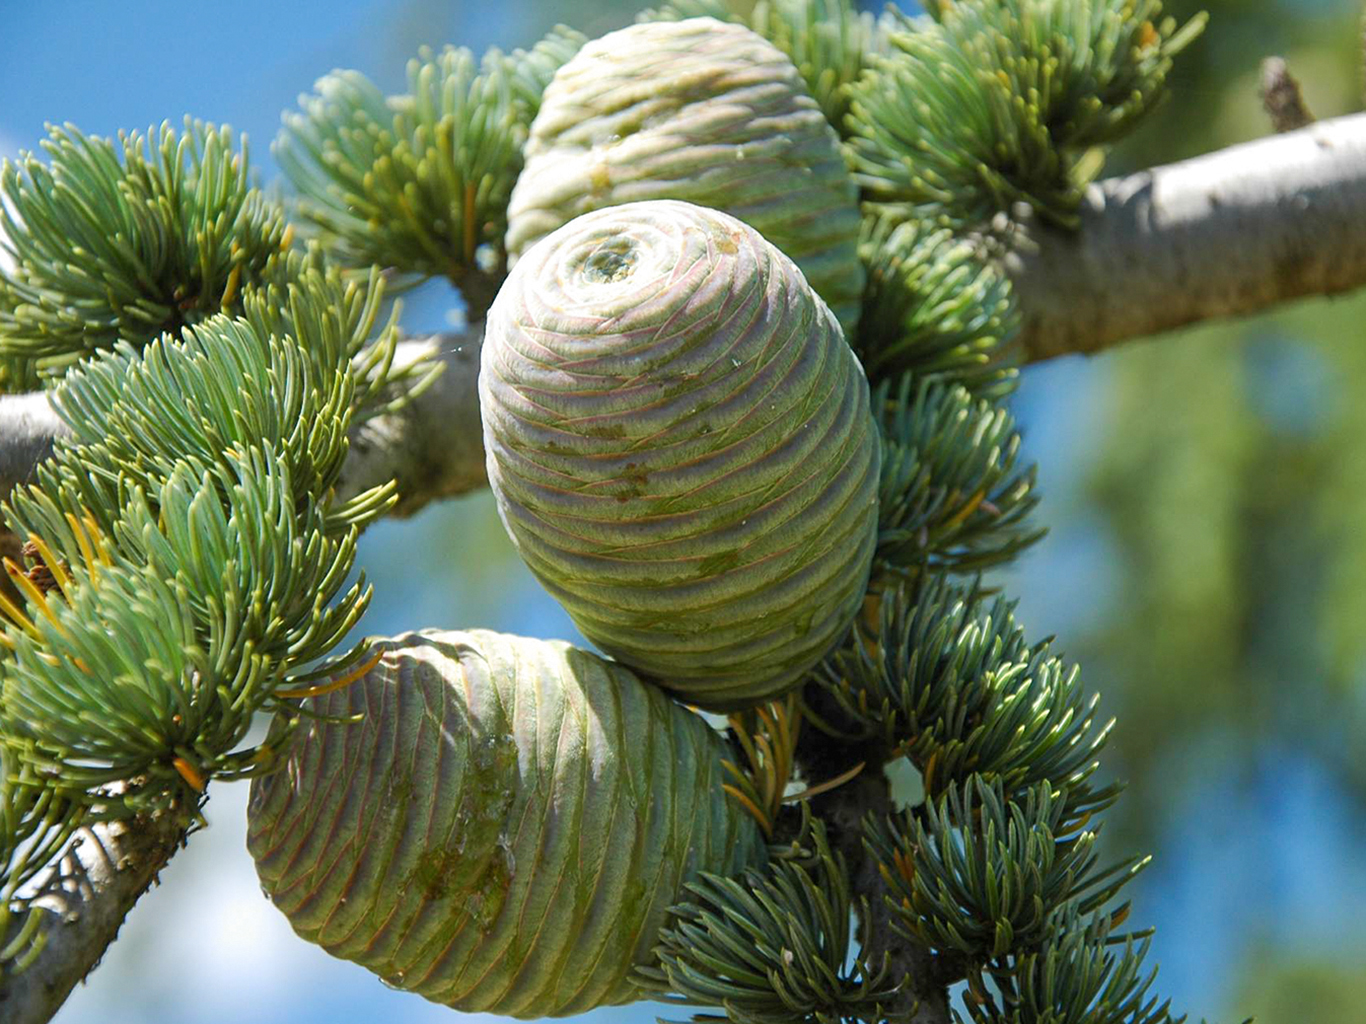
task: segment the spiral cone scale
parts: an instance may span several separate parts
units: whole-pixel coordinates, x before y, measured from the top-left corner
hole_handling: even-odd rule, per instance
[[[533,247],[512,270],[487,318],[479,383],[489,478],[503,520],[525,561],[593,644],[690,702],[715,711],[751,706],[787,691],[842,637],[863,596],[875,543],[879,447],[864,375],[827,306],[812,292],[794,263],[744,223],[722,213],[673,200],[611,207],[576,219]]]
[[[566,1015],[643,997],[628,979],[633,967],[648,964],[667,908],[684,897],[683,885],[703,871],[732,875],[766,856],[757,828],[721,791],[724,743],[705,721],[619,667],[566,644],[472,631],[415,633],[378,643],[382,659],[359,682],[310,702],[316,716],[300,725],[278,771],[252,782],[247,840],[264,890],[299,934],[337,956],[365,965],[390,984],[464,1011],[484,1011],[526,1018]]]

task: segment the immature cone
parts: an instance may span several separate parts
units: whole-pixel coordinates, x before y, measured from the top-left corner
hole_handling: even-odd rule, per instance
[[[721,711],[753,705],[791,688],[843,634],[863,597],[876,538],[879,446],[865,378],[830,311],[811,291],[794,264],[752,229],[725,214],[680,202],[658,201],[616,207],[580,217],[531,249],[511,272],[487,317],[479,385],[489,479],[505,524],[526,562],[591,641],[694,704]]]
[[[248,841],[263,887],[300,935],[379,974],[385,982],[463,1011],[486,1011],[526,1018],[571,1014],[643,997],[627,977],[635,967],[654,963],[653,948],[668,908],[684,896],[683,885],[705,871],[732,876],[766,856],[757,828],[721,791],[724,744],[706,722],[621,668],[566,644],[473,631],[415,633],[379,643],[382,660],[357,683],[310,702],[318,717],[302,724],[279,770],[252,783]]]
[[[593,210],[641,200],[678,199],[726,211],[751,225],[797,263],[815,291],[831,306],[848,338],[854,337],[865,276],[856,252],[859,229],[858,193],[841,154],[838,137],[788,57],[752,30],[707,17],[638,24],[588,43],[554,75],[531,127],[523,170],[511,195],[506,249],[513,256],[575,217]]]

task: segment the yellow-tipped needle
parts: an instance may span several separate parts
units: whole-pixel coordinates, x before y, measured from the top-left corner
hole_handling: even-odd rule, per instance
[[[67,631],[56,618],[44,594],[10,558],[6,557],[3,561],[3,565],[12,582],[25,596],[62,635],[67,635]]]
[[[378,664],[384,652],[378,650],[373,656],[360,666],[340,678],[312,686],[291,690],[274,690],[274,696],[285,699],[298,699],[319,696],[344,688],[362,677]]]
[[[199,770],[185,758],[177,756],[172,763],[176,770],[191,788],[200,793],[204,792],[206,785],[205,777]]]

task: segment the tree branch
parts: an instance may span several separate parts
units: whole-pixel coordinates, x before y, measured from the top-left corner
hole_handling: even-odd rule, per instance
[[[867,818],[886,819],[895,810],[885,772],[879,767],[864,772],[851,781],[813,799],[813,810],[829,828],[832,844],[841,852],[849,866],[852,893],[866,901],[866,913],[860,912],[862,952],[871,969],[877,970],[887,956],[892,978],[906,978],[893,1005],[883,1006],[884,1016],[911,1024],[949,1024],[952,1020],[947,985],[962,976],[946,976],[943,957],[898,933],[893,923],[893,913],[888,904],[888,887],[863,842],[863,823]],[[824,740],[816,742],[818,764],[828,757],[838,758],[844,756]],[[811,757],[813,743],[808,740],[803,761]],[[828,762],[819,771],[829,771]]]
[[[1081,230],[1073,234],[1035,224],[1026,214],[1004,263],[1021,299],[1024,327],[1019,344],[1025,360],[1038,361],[1076,353],[1092,354],[1121,343],[1209,319],[1250,314],[1300,297],[1335,294],[1365,286],[1366,282],[1366,113],[1318,122],[1304,128],[1091,186],[1083,206]],[[340,490],[347,495],[395,476],[401,488],[400,516],[414,513],[430,501],[470,491],[486,484],[476,392],[480,327],[405,343],[400,358],[410,359],[436,345],[447,371],[405,410],[359,426]],[[59,426],[41,396],[0,396],[0,497],[28,476]]]
[[[18,973],[0,973],[0,1018],[12,1024],[43,1024],[55,1014],[76,984],[96,966],[134,904],[150,886],[184,840],[187,824],[180,814],[165,813],[112,823],[101,823],[80,830],[37,890],[33,903],[47,911],[40,925],[43,945],[33,961]],[[23,919],[12,920],[9,931],[16,932]]]
[[[890,979],[900,985],[891,1005],[883,1005],[884,1018],[912,1024],[951,1024],[953,1017],[949,1000],[949,985],[966,977],[965,964],[955,955],[940,954],[897,930],[889,886],[864,840],[866,820],[885,821],[895,812],[890,783],[883,764],[866,767],[848,782],[810,798],[810,810],[825,824],[832,848],[842,856],[848,868],[851,893],[863,904],[858,908],[860,953],[871,970],[879,971],[886,962]],[[839,777],[857,766],[865,753],[861,745],[834,738],[822,728],[804,728],[799,734],[795,757],[803,779],[809,782]],[[857,727],[824,689],[811,683],[802,690],[802,703],[811,722],[829,723],[836,735],[856,735]]]
[[[473,324],[466,332],[441,334],[399,343],[394,366],[408,366],[435,353],[445,369],[425,391],[397,411],[359,423],[352,431],[350,449],[337,489],[343,499],[394,478],[399,484],[400,500],[393,513],[403,517],[414,513],[431,501],[468,492],[487,485],[476,384],[483,324]],[[17,485],[31,481],[38,462],[50,455],[55,437],[68,433],[43,393],[0,395],[0,501]],[[0,543],[7,536],[0,522]]]
[[[52,409],[43,393],[14,395],[0,395],[0,498],[6,497],[15,484],[29,481],[37,463],[51,454],[54,438],[67,431]]]
[[[360,423],[351,433],[351,444],[337,492],[344,499],[394,478],[398,482],[400,499],[392,514],[409,516],[432,500],[455,496],[487,485],[477,389],[477,380],[483,323],[472,324],[465,332],[443,334],[400,343],[395,359],[396,366],[408,365],[437,354],[444,370],[428,388],[396,412]]]
[[[1026,359],[1036,361],[1073,353],[1095,353],[1116,344],[1209,319],[1250,314],[1298,297],[1339,294],[1366,283],[1366,113],[1325,121],[1178,163],[1103,182],[1089,189],[1076,235],[1040,228],[1004,261],[1024,309],[1022,344]]]

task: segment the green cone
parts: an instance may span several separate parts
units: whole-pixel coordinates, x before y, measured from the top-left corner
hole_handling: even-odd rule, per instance
[[[688,701],[716,711],[748,707],[787,691],[841,638],[863,596],[875,541],[880,449],[863,373],[826,305],[811,291],[794,264],[752,229],[726,214],[680,202],[656,201],[611,208],[578,218],[527,252],[504,284],[486,320],[480,391],[489,476],[505,524],[528,565],[593,643]]]
[[[859,227],[858,194],[839,149],[839,139],[788,56],[748,28],[707,18],[637,24],[589,43],[555,74],[531,127],[524,169],[511,196],[506,250],[514,257],[574,217],[605,207],[652,199],[678,199],[722,210],[748,223],[795,261],[812,286],[833,310],[847,338],[854,337],[865,276],[857,254]]]
[[[525,1018],[566,1015],[644,997],[627,978],[634,967],[649,965],[666,910],[683,896],[683,885],[703,871],[732,875],[766,856],[757,828],[721,791],[724,743],[705,721],[617,666],[563,643],[473,631],[415,633],[378,643],[383,658],[359,682],[309,702],[317,717],[301,724],[280,770],[253,782],[247,839],[264,888],[301,936],[378,973],[385,982],[463,1011],[485,1011]]]

